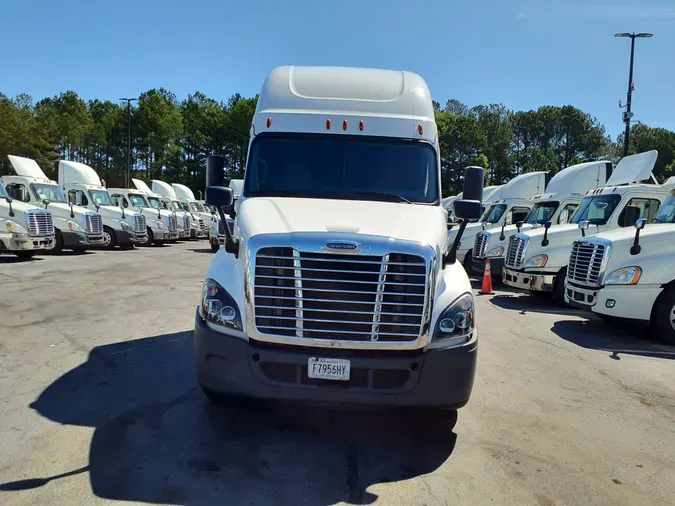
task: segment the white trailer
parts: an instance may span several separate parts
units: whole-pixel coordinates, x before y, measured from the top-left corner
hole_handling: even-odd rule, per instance
[[[147,227],[145,217],[141,213],[114,206],[109,194],[95,170],[84,164],[72,161],[60,160],[58,164],[58,183],[69,202],[96,212],[102,217],[103,225],[103,248],[112,249],[118,246],[123,249],[133,248],[135,245],[144,243],[147,239]]]
[[[2,184],[0,182],[0,253],[9,252],[21,258],[27,258],[52,249],[55,241],[52,215],[50,211],[22,202],[13,200],[6,192]]]
[[[658,154],[655,150],[623,158],[618,164],[605,186],[587,192],[569,224],[550,229],[543,227],[515,234],[510,239],[505,258],[505,266],[502,272],[502,281],[511,287],[525,291],[552,293],[556,301],[564,304],[564,282],[573,243],[577,238],[591,236],[613,229],[631,227],[640,218],[652,219],[670,190],[656,183],[652,171]]]
[[[4,186],[8,194],[16,201],[20,201],[37,206],[43,206],[51,212],[54,228],[55,240],[51,253],[59,253],[64,249],[81,252],[91,248],[103,246],[103,222],[100,214],[82,207],[68,203],[62,191],[57,183],[46,176],[35,160],[13,155],[7,155],[16,174],[0,177],[0,181]]]

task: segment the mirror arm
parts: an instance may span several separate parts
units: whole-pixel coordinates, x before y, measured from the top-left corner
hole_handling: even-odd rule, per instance
[[[549,245],[549,241],[547,237],[549,228],[550,228],[551,224],[551,222],[550,221],[545,224],[545,230],[543,239],[541,244],[544,248],[545,247]]]
[[[73,218],[75,217],[73,210],[73,205],[71,201],[70,206],[70,217]]]
[[[448,264],[454,264],[457,259],[457,250],[459,246],[462,236],[468,223],[468,220],[462,219],[459,229],[452,245],[447,255],[443,257],[443,261],[442,268],[443,268]]]
[[[506,219],[503,224],[501,230],[500,241],[504,241],[505,240],[505,236],[504,232],[506,224]]]
[[[218,207],[218,211],[219,215],[225,226],[224,226],[226,238],[225,247],[226,252],[234,254],[235,258],[238,258],[239,252],[239,243],[235,241],[230,230],[230,228],[227,222],[226,215],[222,207]]]
[[[632,255],[636,255],[640,254],[641,250],[641,247],[639,243],[640,233],[641,229],[640,227],[636,227],[636,232],[635,234],[634,243],[630,250],[630,254]]]
[[[14,217],[15,215],[12,205],[12,200],[8,198],[6,200],[9,206],[9,215],[10,217]]]

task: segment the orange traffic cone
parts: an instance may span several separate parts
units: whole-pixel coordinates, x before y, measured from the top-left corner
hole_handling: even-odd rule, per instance
[[[494,294],[492,289],[491,272],[490,259],[487,259],[486,262],[482,285],[481,290],[477,293],[482,294]]]

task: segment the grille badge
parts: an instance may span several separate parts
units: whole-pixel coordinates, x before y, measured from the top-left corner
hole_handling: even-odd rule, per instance
[[[326,243],[323,249],[327,251],[344,251],[355,252],[360,251],[360,244],[353,242],[344,242],[332,241]]]

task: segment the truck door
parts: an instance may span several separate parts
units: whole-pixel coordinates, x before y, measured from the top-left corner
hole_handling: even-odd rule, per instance
[[[19,201],[26,202],[30,202],[31,198],[28,189],[24,184],[18,183],[12,183],[5,185],[6,191],[11,198]]]
[[[632,227],[638,219],[646,218],[648,223],[650,223],[656,215],[661,204],[660,200],[641,197],[630,198],[629,201],[622,211],[618,219],[618,223],[619,227]]]

